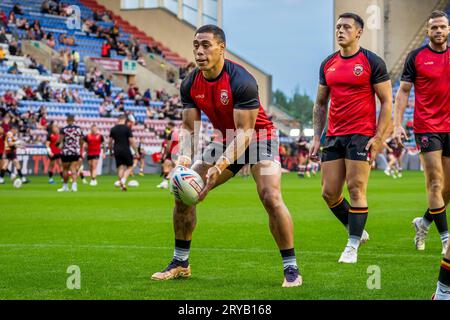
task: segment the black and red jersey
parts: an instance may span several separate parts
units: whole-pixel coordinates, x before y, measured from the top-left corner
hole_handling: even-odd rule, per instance
[[[52,133],[47,136],[47,141],[50,141],[49,146],[53,155],[58,155],[61,153],[61,149],[57,147],[57,143],[59,139],[60,136],[61,135]]]
[[[198,69],[193,70],[184,80],[181,86],[181,98],[184,108],[198,108],[208,117],[215,129],[220,131],[225,141],[226,137],[226,130],[236,130],[233,114],[233,109],[260,109],[254,127],[256,135],[253,139],[262,140],[271,139],[274,126],[265,113],[263,108],[260,102],[257,83],[254,77],[243,67],[229,60],[225,60],[224,68],[220,74],[216,79],[210,80],[205,79],[201,71]]]
[[[87,155],[90,156],[99,156],[101,153],[101,147],[104,140],[103,136],[99,134],[95,134],[89,133],[84,138],[84,140],[87,144]]]
[[[388,81],[390,78],[384,61],[374,53],[361,47],[358,52],[351,56],[347,57],[342,56],[338,51],[327,57],[322,63],[320,67],[320,84],[329,87],[330,93],[330,106],[328,124],[327,136],[336,136],[354,134],[359,134],[367,136],[374,136],[376,132],[376,107],[375,92],[373,85],[383,82]]]
[[[446,133],[450,131],[450,52],[448,49],[442,52],[437,52],[427,45],[410,52],[406,60],[401,80],[406,82],[410,82],[414,84],[415,97],[414,120],[414,133]]]

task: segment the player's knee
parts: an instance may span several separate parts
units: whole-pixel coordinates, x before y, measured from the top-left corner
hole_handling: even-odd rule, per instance
[[[428,189],[429,193],[436,194],[441,194],[443,190],[443,187],[441,179],[432,179],[429,181],[429,185]]]
[[[348,186],[349,196],[352,201],[358,201],[364,198],[365,196],[365,191],[363,185],[359,183],[349,183]]]
[[[264,188],[260,193],[260,197],[264,207],[270,211],[275,211],[278,207],[282,206],[282,199],[279,190],[271,188]]]
[[[325,189],[323,189],[322,192],[322,197],[328,205],[331,205],[337,203],[339,200],[341,195],[335,192]]]

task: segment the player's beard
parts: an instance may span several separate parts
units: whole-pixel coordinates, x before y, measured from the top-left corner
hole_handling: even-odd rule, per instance
[[[447,36],[443,36],[442,40],[439,41],[434,38],[436,37],[430,37],[430,40],[434,45],[439,46],[440,46],[448,42],[448,33]]]

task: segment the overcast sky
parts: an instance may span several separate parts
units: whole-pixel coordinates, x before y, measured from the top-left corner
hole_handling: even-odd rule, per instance
[[[232,51],[273,76],[273,90],[280,89],[289,95],[298,87],[314,98],[316,93],[319,66],[323,59],[333,51],[333,0],[224,0],[223,25],[227,38],[228,48]]]

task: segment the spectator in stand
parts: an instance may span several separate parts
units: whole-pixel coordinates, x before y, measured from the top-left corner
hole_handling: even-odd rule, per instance
[[[14,41],[11,41],[8,47],[9,54],[13,56],[21,56],[21,49],[20,49],[18,44],[17,41],[13,40]]]
[[[74,89],[70,91],[71,97],[72,95],[73,102],[80,104],[83,103],[83,102],[80,96],[79,97],[79,93],[78,89]]]
[[[145,106],[150,106],[150,102],[152,98],[151,91],[152,90],[148,89],[144,92],[143,99],[143,101]]]
[[[14,62],[12,66],[9,69],[8,67],[7,73],[10,74],[21,74],[21,73],[16,62]]]
[[[78,74],[78,69],[80,58],[80,56],[78,52],[79,51],[73,50],[71,55],[72,67],[72,71],[76,74]]]
[[[6,53],[4,49],[2,48],[4,47],[0,47],[0,65],[1,65],[4,63],[2,62],[6,60]]]
[[[8,18],[3,10],[0,9],[0,26],[6,28],[8,24]]]
[[[24,30],[28,29],[29,28],[28,19],[24,17],[22,18],[16,18],[16,23],[15,23],[17,28],[23,30]],[[27,24],[28,26],[28,28],[27,29]]]
[[[11,107],[17,104],[17,102],[12,91],[13,90],[7,90],[3,96],[4,102],[5,103],[7,107]]]
[[[123,112],[125,111],[124,102],[122,101],[120,101],[118,105],[115,109],[116,112]]]
[[[2,27],[0,29],[0,43],[4,44],[8,44],[9,42],[7,38],[5,29],[6,28]]]
[[[104,99],[105,97],[104,85],[104,81],[101,79],[95,83],[94,91],[96,94]]]
[[[16,18],[15,13],[11,10],[8,16],[8,24],[16,24]]]
[[[117,54],[117,55],[126,56],[127,54],[127,50],[124,43],[123,42],[119,42],[119,43],[116,50]]]
[[[110,32],[110,37],[112,38],[115,43],[117,43],[117,39],[119,38],[120,34],[119,26],[117,22],[114,22],[113,28],[112,26]]]
[[[47,80],[43,80],[38,86],[36,95],[37,94],[39,94],[40,97],[37,98],[41,100],[50,101],[50,90],[49,81]]]
[[[58,39],[60,44],[68,46],[74,46],[76,45],[75,40],[76,39],[72,36],[66,36],[66,35],[62,33],[59,35],[59,39]]]
[[[65,69],[63,73],[61,74],[60,78],[62,82],[68,84],[72,84],[73,82],[73,76],[69,69]]]
[[[134,100],[135,100],[136,94],[137,94],[136,90],[136,86],[132,83],[130,83],[128,89],[128,95],[129,99]]]
[[[12,11],[17,15],[23,15],[24,13],[22,8],[19,4],[15,4],[13,7]]]
[[[84,86],[85,88],[91,91],[93,91],[94,86],[95,84],[95,80],[94,69],[92,69],[85,75]]]
[[[104,41],[101,48],[101,56],[107,58],[111,57],[110,56],[111,45],[107,42],[109,41]]]
[[[30,86],[26,86],[24,92],[25,90],[25,96],[26,94],[25,99],[28,100],[35,100],[37,99],[36,96],[35,92],[33,90]]]
[[[47,34],[46,41],[46,43],[49,47],[54,48],[56,45],[55,39],[54,38],[53,33],[49,32],[51,33]]]
[[[104,85],[104,90],[106,97],[111,97],[112,91],[112,81],[113,77],[111,73],[107,78]]]

